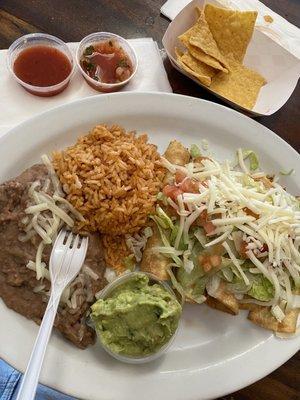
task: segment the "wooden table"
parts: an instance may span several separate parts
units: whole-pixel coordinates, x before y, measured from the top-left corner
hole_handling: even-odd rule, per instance
[[[59,37],[65,41],[79,41],[87,34],[98,31],[111,31],[128,38],[152,36],[161,47],[161,39],[168,25],[169,21],[160,15],[160,8],[165,0],[70,0],[66,1],[56,0],[0,0],[0,48],[6,48],[17,38],[22,35],[33,32],[46,32]],[[244,389],[223,398],[225,400],[300,400],[300,351],[295,356],[267,377]],[[300,94],[299,85],[285,106],[272,116],[257,118],[259,122],[268,127],[290,143],[295,149],[300,150],[300,111]],[[172,68],[169,62],[165,59],[165,67],[174,92],[206,99],[221,103],[221,101],[209,94]],[[265,4],[294,24],[300,26],[300,0],[264,0]]]

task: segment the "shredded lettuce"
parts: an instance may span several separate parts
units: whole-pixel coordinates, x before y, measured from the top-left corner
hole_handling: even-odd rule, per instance
[[[183,255],[183,251],[176,250],[175,248],[170,246],[171,247],[165,246],[156,246],[152,248],[152,250],[170,257],[174,256],[178,256]]]
[[[183,288],[176,278],[171,268],[170,267],[167,271],[170,277],[171,282],[174,288],[181,296],[181,300],[182,306],[185,302],[185,292]]]
[[[157,225],[158,226],[159,226],[164,229],[168,229],[168,227],[162,218],[161,218],[156,215],[150,215],[150,217]]]
[[[198,266],[194,266],[193,270],[189,273],[182,268],[178,269],[177,274],[177,278],[178,282],[181,286],[186,296],[190,299],[200,304],[205,300],[204,293],[205,295],[205,288],[208,278],[209,277],[203,276],[203,270]]]
[[[166,206],[168,205],[167,196],[166,196],[161,192],[159,192],[156,197],[158,201],[160,201]]]
[[[229,265],[228,267],[223,268],[220,272],[227,282],[232,282],[234,277],[232,270]]]
[[[194,264],[192,260],[190,260],[191,251],[190,250],[186,250],[183,254],[183,267],[187,273],[191,273],[191,272],[194,268]]]
[[[156,211],[157,215],[164,224],[166,226],[165,230],[166,229],[168,228],[173,229],[174,225],[171,219],[166,213],[160,206],[157,206]]]
[[[178,234],[179,227],[179,223],[177,222],[175,223],[170,235],[170,242],[172,246],[175,246],[175,242]],[[188,244],[184,243],[183,237],[181,237],[179,242],[178,249],[179,250],[183,250],[183,251],[187,249],[188,248]]]
[[[160,235],[162,242],[165,247],[172,247],[170,243],[168,238],[162,228],[152,216],[151,218],[156,222]],[[183,263],[181,259],[176,255],[172,255],[171,257],[176,265],[179,267],[183,266]]]
[[[194,233],[194,235],[199,242],[203,248],[204,248],[204,247],[207,242],[207,238],[205,234],[203,229],[201,228],[197,228]]]
[[[248,293],[249,289],[249,285],[246,285],[244,279],[239,276],[235,275],[233,275],[233,279],[232,279],[231,283],[228,283],[227,287],[229,291],[230,291],[236,294],[238,293],[241,294]],[[249,277],[248,274],[247,277]]]
[[[192,158],[196,158],[201,156],[201,152],[199,148],[196,144],[192,144],[190,148],[190,154]]]
[[[295,171],[293,168],[288,171],[282,170],[280,172],[281,175],[288,176],[292,175]]]
[[[261,191],[262,185],[260,181],[255,181],[253,178],[246,174],[245,173],[242,177],[243,184],[247,187],[245,188],[256,188],[259,193]]]
[[[257,170],[259,166],[259,162],[257,154],[252,150],[243,150],[243,158],[246,159],[248,158],[250,163],[250,170],[253,171]]]
[[[251,289],[249,290],[247,294],[256,299],[262,301],[267,301],[271,300],[274,296],[275,292],[273,284],[265,277],[261,274],[257,274],[254,278]]]

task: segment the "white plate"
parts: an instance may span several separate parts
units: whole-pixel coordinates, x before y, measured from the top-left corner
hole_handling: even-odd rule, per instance
[[[168,399],[177,400],[194,400],[214,398],[232,392],[261,378],[279,366],[294,354],[300,348],[300,338],[284,341],[277,339],[269,332],[250,323],[242,311],[236,318],[203,306],[191,305],[185,307],[182,325],[177,340],[165,357],[147,365],[138,366],[122,364],[109,357],[96,345],[83,351],[76,348],[56,333],[51,338],[41,377],[41,382],[76,397],[92,400],[108,399],[139,400]],[[0,182],[12,177],[39,160],[40,154],[72,144],[77,137],[99,123],[117,123],[127,128],[148,133],[151,141],[157,144],[162,152],[172,138],[176,138],[187,145],[198,142],[204,138],[209,140],[211,150],[220,158],[229,157],[238,146],[258,151],[267,171],[295,168],[296,174],[288,179],[288,188],[292,193],[299,194],[300,188],[296,180],[300,175],[300,156],[289,145],[265,127],[237,112],[216,104],[184,96],[154,93],[121,93],[109,95],[101,95],[71,103],[40,115],[16,127],[0,139]],[[0,328],[0,356],[17,368],[24,371],[38,329],[37,325],[8,309],[0,302],[1,319]]]

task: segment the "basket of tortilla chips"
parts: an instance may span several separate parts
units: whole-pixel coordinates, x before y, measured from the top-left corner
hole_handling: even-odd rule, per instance
[[[259,115],[270,115],[278,109],[286,102],[296,85],[299,75],[300,65],[299,60],[261,32],[255,30],[257,11],[240,11],[223,8],[213,4],[195,0],[182,10],[170,25],[163,38],[163,43],[169,58],[175,68],[192,79],[196,82],[235,107]]]

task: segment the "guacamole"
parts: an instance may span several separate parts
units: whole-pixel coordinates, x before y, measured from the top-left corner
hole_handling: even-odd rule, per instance
[[[91,316],[95,326],[97,333],[100,337],[103,344],[114,353],[129,356],[145,356],[157,352],[161,347],[167,343],[175,332],[177,328],[182,309],[175,297],[159,284],[151,284],[148,276],[141,273],[136,273],[127,281],[116,287],[106,299],[100,299],[91,306],[92,311]]]

